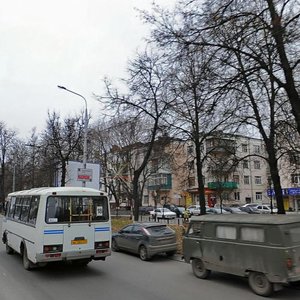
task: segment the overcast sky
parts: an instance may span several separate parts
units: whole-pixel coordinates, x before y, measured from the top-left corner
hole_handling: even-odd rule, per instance
[[[113,78],[124,77],[128,59],[133,57],[136,52],[137,48],[143,48],[143,38],[147,33],[148,27],[143,24],[134,8],[150,9],[153,0],[10,0],[1,2],[0,21],[0,121],[4,122],[8,128],[16,130],[21,138],[29,138],[32,127],[37,127],[38,133],[44,128],[48,110],[58,112],[63,117],[80,113],[84,108],[84,101],[79,97],[57,88],[57,85],[62,85],[84,96],[88,102],[88,109],[94,119],[99,115],[100,106],[91,94],[103,94],[103,88],[102,79],[106,76]],[[154,0],[161,6],[172,6],[175,0]]]

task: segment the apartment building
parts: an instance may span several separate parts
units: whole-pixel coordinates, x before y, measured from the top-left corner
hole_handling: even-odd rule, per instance
[[[256,203],[270,203],[270,198],[267,193],[268,187],[268,167],[263,157],[265,157],[265,152],[262,140],[243,136],[233,135],[216,134],[206,138],[201,149],[201,155],[203,159],[203,171],[206,201],[208,205],[221,204],[235,204]],[[199,192],[197,186],[197,177],[195,155],[195,150],[193,144],[177,140],[176,142],[171,142],[168,146],[168,155],[172,156],[172,159],[165,160],[163,168],[157,168],[155,173],[151,177],[144,192],[143,205],[162,205],[165,203],[173,203],[179,205],[188,205],[199,202]],[[148,163],[153,165],[153,159]],[[161,152],[159,158],[163,159]]]
[[[284,204],[285,210],[291,210],[300,211],[300,151],[294,150],[289,151],[283,155],[279,161],[279,172],[281,180],[282,192],[284,200]],[[269,194],[273,193],[272,192],[272,187],[270,192],[269,190]]]
[[[266,155],[264,144],[261,139],[239,135],[226,134],[217,132],[216,134],[206,137],[201,148],[201,157],[203,161],[203,170],[205,193],[207,205],[234,204],[242,205],[248,203],[269,204],[274,198],[270,181],[270,174],[268,165],[265,159]],[[150,160],[145,170],[142,184],[143,188],[141,203],[144,206],[162,206],[168,203],[186,206],[199,203],[199,193],[198,188],[194,144],[177,139],[161,138],[156,143]],[[285,198],[285,209],[300,207],[300,155],[296,157],[281,159],[280,165],[283,193],[287,194]],[[142,145],[133,151],[138,151],[139,161],[143,156]],[[131,178],[126,174],[129,184]],[[129,201],[124,197],[123,201]]]

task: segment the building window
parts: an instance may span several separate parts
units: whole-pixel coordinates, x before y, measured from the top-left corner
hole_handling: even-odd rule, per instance
[[[262,180],[261,176],[255,176],[255,184],[260,185],[262,184]]]
[[[262,192],[256,192],[256,201],[262,201]]]
[[[261,169],[260,161],[259,160],[255,160],[254,163],[254,169]]]
[[[250,176],[244,176],[244,184],[248,185],[249,183],[250,185]]]
[[[222,196],[223,200],[229,200],[229,194],[226,192],[224,192],[223,194],[222,192]]]
[[[290,152],[289,155],[290,162],[291,164],[300,165],[300,153]]]
[[[195,185],[195,177],[189,177],[188,179],[188,183],[189,187],[194,187]]]
[[[300,174],[292,174],[291,176],[291,180],[293,184],[300,184]]]
[[[145,206],[149,205],[149,196],[148,195],[144,195],[143,200],[143,205]]]
[[[240,192],[234,192],[234,199],[239,201],[240,199]]]
[[[240,145],[242,146],[242,152],[247,153],[248,151],[248,146],[249,145],[245,144]]]
[[[194,146],[193,145],[189,145],[187,148],[188,154],[192,155],[193,153],[194,155]]]
[[[261,151],[261,147],[258,145],[254,145],[254,153],[259,154]]]
[[[240,181],[239,176],[240,175],[233,175],[233,180],[235,183],[239,183],[239,179]]]
[[[243,167],[244,169],[248,169],[249,167],[249,161],[247,160],[243,160]]]

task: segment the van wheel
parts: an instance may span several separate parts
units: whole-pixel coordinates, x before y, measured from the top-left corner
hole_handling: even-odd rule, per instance
[[[14,250],[9,246],[8,245],[6,242],[6,253],[10,255],[12,255],[14,252]]]
[[[25,270],[30,270],[34,268],[34,263],[31,262],[28,258],[27,251],[26,247],[24,247],[23,254],[23,266]]]
[[[195,276],[199,278],[204,279],[208,278],[211,272],[210,270],[206,269],[202,260],[200,259],[193,259],[192,262],[192,269]]]
[[[145,246],[140,246],[139,251],[139,256],[142,261],[146,261],[150,259],[150,256],[149,258],[147,250]]]
[[[248,280],[250,288],[257,294],[263,296],[269,296],[273,293],[274,289],[273,284],[269,281],[265,275],[265,274],[257,272],[250,272]]]

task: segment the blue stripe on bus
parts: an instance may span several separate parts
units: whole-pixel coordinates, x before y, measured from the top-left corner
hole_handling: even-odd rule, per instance
[[[64,232],[64,230],[44,230],[44,234],[63,234]]]
[[[97,227],[99,228],[95,228],[95,232],[101,232],[106,231],[110,231],[110,227]]]

